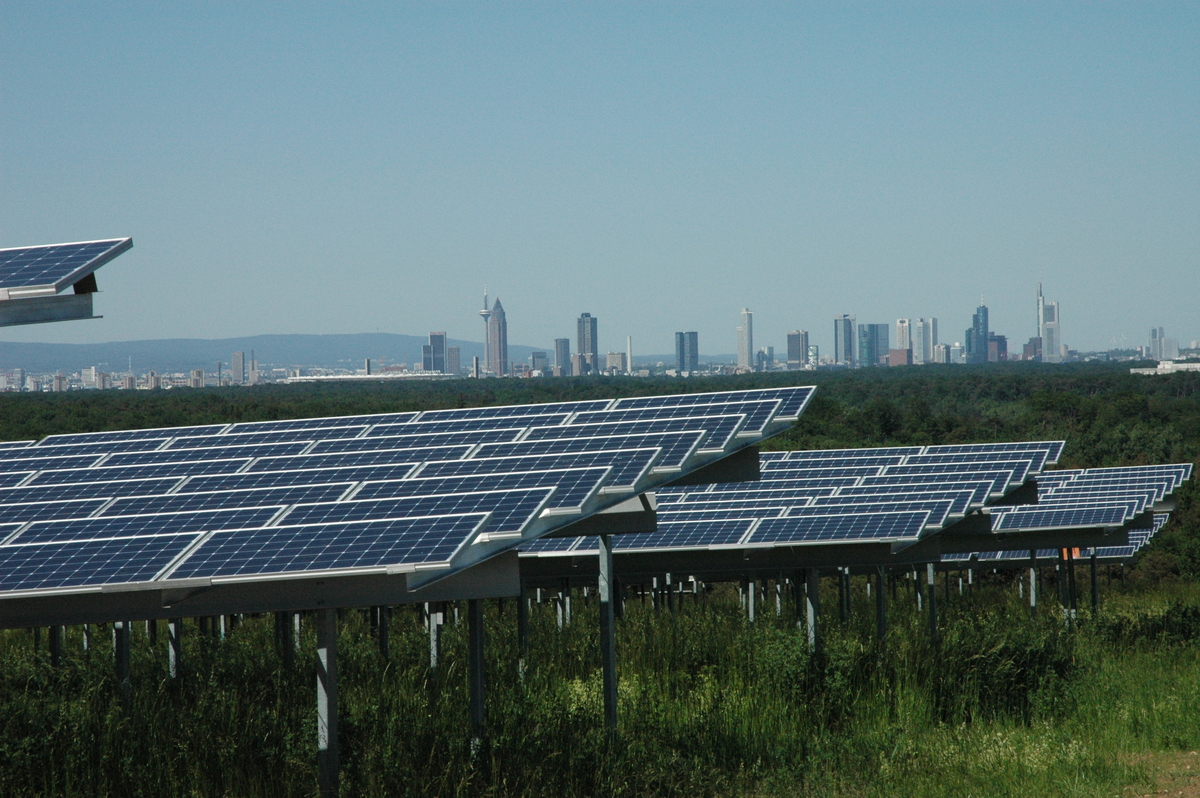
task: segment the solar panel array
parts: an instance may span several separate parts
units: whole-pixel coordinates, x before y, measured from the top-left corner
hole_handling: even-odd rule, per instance
[[[1192,464],[1064,470],[1050,472],[1039,477],[1039,500],[1037,505],[1015,508],[993,508],[999,519],[993,524],[995,529],[1107,526],[1124,526],[1137,521],[1150,512],[1151,519],[1128,529],[1129,545],[1096,548],[1095,553],[1099,559],[1124,561],[1132,558],[1169,519],[1169,512],[1154,512],[1155,505],[1170,495],[1192,476]],[[1029,551],[1008,550],[967,554],[942,555],[944,561],[1029,561]],[[1056,549],[1037,551],[1038,559],[1059,556]],[[1079,549],[1080,556],[1090,557],[1093,549]]]
[[[902,447],[761,453],[761,479],[757,482],[674,488],[657,491],[659,531],[616,540],[616,551],[691,548],[710,549],[840,542],[914,542],[1023,483],[1029,475],[1058,460],[1064,445],[1061,441],[961,446]],[[558,556],[594,550],[593,542],[580,538],[573,545],[525,549],[529,556]]]
[[[132,247],[132,239],[127,238],[107,240],[4,249],[0,249],[0,290],[15,289],[42,289],[45,294],[57,293],[74,284],[101,266]]]
[[[545,404],[62,435],[0,446],[0,601],[48,591],[79,591],[132,582],[160,588],[180,579],[255,580],[266,576],[454,570],[548,533],[710,463],[792,425],[814,390],[797,388]]]

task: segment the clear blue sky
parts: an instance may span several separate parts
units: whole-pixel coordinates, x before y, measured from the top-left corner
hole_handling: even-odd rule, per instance
[[[943,341],[959,341],[982,292],[995,327],[1017,347],[1033,332],[1035,283],[1062,303],[1064,341],[1083,350],[1144,343],[1149,325],[1187,341],[1200,336],[1200,3],[883,5],[451,4],[11,3],[0,5],[0,247],[132,235],[136,248],[100,271],[99,321],[5,329],[4,340],[85,341],[303,333],[448,331],[452,337],[482,339],[478,312],[484,283],[508,311],[510,342],[544,346],[573,332],[580,311],[599,316],[601,348],[669,353],[675,330],[699,330],[703,352],[734,352],[739,308],[755,310],[756,343],[783,347],[786,330],[804,327],[828,353],[834,315],[853,312],[861,323],[936,315]]]

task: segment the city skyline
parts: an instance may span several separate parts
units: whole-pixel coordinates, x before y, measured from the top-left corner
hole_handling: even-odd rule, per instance
[[[1186,340],[1198,335],[1189,293],[1200,253],[1193,220],[1200,215],[1200,53],[1200,7],[1176,3],[1099,7],[1051,5],[868,8],[803,6],[674,9],[656,6],[303,8],[286,15],[250,7],[117,9],[25,4],[0,28],[0,80],[16,113],[1,119],[0,247],[133,235],[139,245],[105,271],[95,302],[101,320],[7,330],[4,339],[78,342],[265,334],[446,331],[451,337],[478,339],[474,286],[500,281],[512,340],[550,343],[582,307],[605,319],[599,349],[619,351],[630,334],[638,350],[671,353],[674,330],[696,330],[707,345],[725,351],[738,307],[755,309],[755,339],[779,345],[800,325],[825,352],[833,348],[827,317],[850,310],[873,323],[914,316],[940,318],[947,341],[968,326],[960,311],[986,292],[993,327],[1031,338],[1029,300],[1038,281],[1066,313],[1070,345],[1083,351],[1143,343],[1152,325]],[[107,41],[105,60],[92,55],[96,40]]]

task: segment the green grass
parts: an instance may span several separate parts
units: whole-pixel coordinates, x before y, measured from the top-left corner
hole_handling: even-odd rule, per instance
[[[885,647],[879,649],[863,581],[856,578],[853,620],[844,627],[826,602],[822,655],[811,657],[788,600],[779,618],[770,599],[752,625],[728,585],[671,613],[631,599],[618,629],[621,730],[615,739],[603,733],[596,608],[576,591],[572,625],[558,631],[552,604],[534,605],[525,673],[519,672],[513,601],[487,604],[489,755],[471,758],[465,675],[466,623],[447,623],[442,668],[430,674],[427,639],[413,607],[394,610],[390,660],[381,659],[363,613],[348,610],[340,623],[342,780],[344,795],[758,795],[933,796],[1002,795],[1118,795],[1126,784],[1148,782],[1145,753],[1200,748],[1200,591],[1188,584],[1107,588],[1105,611],[1068,631],[1059,612],[1030,620],[1012,582],[1002,574],[943,605],[941,644],[931,645],[908,582],[900,584]],[[191,622],[185,636],[185,679],[167,678],[164,634],[154,649],[134,624],[133,709],[125,714],[116,702],[110,633],[93,627],[93,648],[83,653],[80,628],[71,628],[58,670],[24,629],[0,633],[0,795],[312,795],[315,789],[313,634],[307,622],[295,668],[286,671],[274,649],[272,617],[247,619],[224,641],[200,638]]]

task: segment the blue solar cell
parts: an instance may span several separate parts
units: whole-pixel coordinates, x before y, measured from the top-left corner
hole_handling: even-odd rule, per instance
[[[579,537],[544,537],[521,545],[519,549],[520,553],[530,555],[555,552],[567,552],[583,539]]]
[[[489,444],[482,445],[472,459],[533,456],[549,454],[582,453],[599,450],[661,448],[662,454],[654,465],[661,468],[681,467],[696,450],[705,436],[704,431],[696,432],[673,432],[601,437],[597,438],[569,438]]]
[[[711,546],[736,545],[752,526],[753,520],[733,520],[693,522],[660,521],[655,532],[643,534],[621,536],[616,538],[615,550],[632,550],[682,548],[701,548]]]
[[[567,454],[468,460],[427,464],[420,472],[421,477],[450,476],[465,476],[473,474],[493,474],[566,469],[575,467],[612,466],[613,472],[607,487],[633,487],[641,480],[658,456],[659,449],[635,449],[628,450],[592,452],[579,454]]]
[[[786,505],[774,507],[723,507],[719,509],[694,509],[665,511],[660,508],[659,515],[660,522],[667,521],[679,522],[690,521],[694,522],[736,519],[775,518],[784,516],[789,507]]]
[[[887,512],[916,511],[924,511],[929,513],[927,525],[936,526],[944,524],[952,509],[952,501],[947,499],[935,500],[881,501],[864,501],[860,504],[834,507],[824,506],[809,506],[795,507],[784,514],[789,517],[827,516],[837,514],[855,515],[860,514],[875,514]]]
[[[411,474],[417,463],[319,469],[297,471],[261,472],[211,476],[200,476],[192,478],[181,488],[181,492],[196,493],[229,490],[354,482],[374,480],[402,479]]]
[[[86,443],[43,445],[28,448],[22,452],[23,455],[34,456],[46,455],[50,456],[91,454],[95,455],[131,452],[148,452],[157,449],[170,439],[166,437],[142,438],[127,440]]]
[[[852,459],[864,457],[872,457],[903,456],[919,454],[923,452],[923,447],[915,446],[905,447],[881,447],[854,449],[835,450],[795,450],[777,454],[786,454],[785,459],[792,460],[824,459],[835,458]]]
[[[610,406],[612,399],[541,404],[468,408],[427,411],[420,416],[419,423],[450,421],[472,421],[483,419],[539,417],[553,415],[565,416],[575,413],[603,410]]]
[[[849,516],[835,515],[804,517],[790,517],[761,520],[751,535],[749,543],[799,543],[832,541],[843,542],[907,539],[918,538],[927,523],[929,514],[925,512],[895,512],[869,515],[864,514]]]
[[[190,435],[216,434],[228,426],[224,424],[216,424],[185,427],[167,428],[64,434],[48,436],[37,444],[39,448],[43,446],[56,446],[66,444],[88,444],[146,439],[157,439]]]
[[[114,454],[104,461],[103,466],[118,466],[144,464],[152,464],[220,459],[265,457],[279,455],[297,454],[310,446],[309,442],[297,442],[280,444],[259,444],[225,447],[212,447],[185,449],[170,449],[159,451]]]
[[[0,457],[0,472],[27,472],[35,470],[62,468],[85,468],[92,465],[100,458],[96,454],[82,455],[54,457],[14,457],[7,459]]]
[[[774,481],[786,479],[805,479],[809,480],[824,478],[852,477],[859,478],[876,476],[880,474],[886,466],[863,466],[841,465],[834,467],[820,467],[810,468],[801,463],[796,463],[793,467],[790,461],[784,461],[789,465],[769,469],[761,470],[761,482]]]
[[[166,449],[187,449],[228,447],[270,443],[277,444],[303,441],[314,442],[318,440],[353,439],[362,434],[368,427],[361,426],[330,428],[315,430],[285,430],[273,432],[266,432],[178,437],[168,445]]]
[[[1001,494],[1010,483],[1012,474],[1008,470],[998,472],[981,472],[957,475],[885,475],[864,478],[859,487],[902,486],[935,486],[948,488],[956,488],[964,486],[978,486],[985,483],[989,485],[988,495]],[[838,493],[844,493],[850,489],[844,488]]]
[[[843,469],[848,467],[861,468],[880,466],[898,465],[905,461],[904,456],[876,456],[874,457],[842,458],[807,458],[803,460],[779,459],[772,459],[762,463],[760,467],[763,472],[792,471],[803,471],[809,469],[817,469],[832,468]]]
[[[975,495],[972,491],[939,491],[926,493],[920,492],[910,492],[891,494],[880,494],[861,496],[833,496],[814,499],[810,506],[836,508],[861,506],[865,504],[874,504],[881,505],[914,502],[931,502],[944,501],[949,503],[949,513],[964,514],[970,507]],[[939,524],[945,519],[938,519]]]
[[[12,472],[10,473],[0,473],[0,488],[7,488],[17,486],[31,476],[35,472]]]
[[[305,526],[282,526],[259,530],[237,530],[216,532],[171,573],[171,578],[214,577],[313,571],[448,562],[457,550],[471,541],[487,519],[485,514],[460,516],[430,517]]]
[[[689,418],[705,416],[738,414],[747,416],[742,431],[758,433],[776,416],[780,400],[761,401],[732,402],[723,404],[635,408],[597,412],[581,413],[571,421],[580,424],[654,420],[672,418]]]
[[[668,492],[749,493],[764,490],[793,490],[807,494],[812,490],[828,488],[843,489],[857,484],[860,478],[852,476],[850,477],[828,477],[762,480],[739,483],[715,483],[711,485],[701,485],[658,489],[659,495]]]
[[[355,499],[385,498],[492,490],[537,488],[550,486],[557,487],[549,507],[556,509],[578,509],[604,485],[610,472],[609,466],[588,468],[575,468],[552,471],[529,472],[508,474],[486,474],[455,477],[417,478],[396,481],[368,482],[354,495]]]
[[[1037,442],[1016,442],[1002,443],[933,445],[925,448],[924,454],[933,455],[1004,451],[1020,452],[1031,451],[1041,451],[1046,453],[1046,462],[1055,463],[1060,459],[1065,441],[1039,441]]]
[[[1044,470],[1046,464],[1047,452],[1043,450],[1017,452],[1005,450],[990,453],[982,452],[950,453],[915,455],[907,458],[906,465],[925,465],[955,463],[976,463],[984,465],[994,462],[1002,462],[1008,460],[1028,460],[1030,464],[1028,470],[1032,472],[1038,472]]]
[[[881,485],[865,485],[839,489],[836,496],[848,499],[860,497],[892,495],[917,496],[921,497],[954,495],[967,497],[968,506],[983,504],[994,489],[994,483],[990,481],[962,481],[942,482],[933,482]]]
[[[165,479],[135,480],[119,482],[96,482],[30,487],[4,488],[0,489],[0,503],[7,504],[53,501],[82,498],[107,498],[129,495],[144,495],[166,493],[179,484],[181,479],[177,477]]]
[[[0,450],[7,451],[17,449],[30,448],[35,442],[31,440],[27,440],[23,441],[0,441]]]
[[[56,588],[148,581],[152,578],[194,541],[196,535],[171,535],[167,536],[44,544],[0,546],[0,591],[11,591]]]
[[[243,422],[236,424],[229,430],[230,434],[269,432],[299,430],[321,430],[329,428],[351,427],[369,425],[406,423],[417,416],[416,412],[393,413],[353,416],[313,418],[285,420]]]
[[[132,247],[132,238],[0,249],[0,288],[9,289],[45,287],[48,294],[60,292],[86,277],[101,266]]]
[[[1007,460],[983,463],[955,463],[924,465],[905,465],[887,466],[882,475],[943,475],[963,474],[972,476],[979,473],[1006,471],[1011,472],[1010,483],[1021,483],[1025,481],[1029,472],[1030,462],[1026,460]]]
[[[100,467],[88,469],[54,470],[40,472],[29,484],[38,486],[85,482],[112,482],[136,479],[165,478],[171,476],[186,476],[198,474],[214,474],[233,473],[247,464],[250,459],[234,459],[209,461],[110,467]]]
[[[108,499],[84,499],[16,504],[0,504],[0,518],[5,522],[26,522],[40,520],[79,518],[86,518],[106,504]]]
[[[430,447],[304,455],[281,457],[266,457],[256,461],[247,469],[247,473],[303,469],[352,467],[422,461],[435,462],[458,460],[467,455],[473,447],[469,445]]]
[[[1063,510],[1039,510],[1035,509],[1023,508],[1001,514],[999,519],[993,521],[993,530],[1040,529],[1108,526],[1120,526],[1126,521],[1124,507],[1110,507],[1078,508]]]
[[[753,390],[747,391],[682,394],[646,397],[634,397],[617,400],[612,409],[617,410],[668,407],[688,407],[694,405],[706,405],[759,400],[778,400],[782,403],[778,414],[780,418],[792,419],[798,417],[815,389],[807,387]]]
[[[702,491],[665,495],[661,492],[657,492],[658,504],[670,503],[682,500],[688,502],[741,499],[745,501],[768,500],[779,498],[808,499],[833,495],[837,489],[832,487],[793,487],[784,489],[763,488],[756,490],[734,491]]]
[[[320,441],[313,445],[310,454],[319,454],[419,447],[431,447],[511,441],[515,440],[525,432],[525,428],[510,428],[505,428],[455,432],[406,435],[391,435],[383,437],[370,436],[361,438]]]
[[[276,515],[281,508],[276,507],[135,516],[107,517],[61,521],[41,521],[33,523],[18,535],[14,542],[18,544],[41,542],[58,542],[72,540],[138,537],[199,532],[208,530],[263,525]]]
[[[561,425],[548,427],[535,427],[530,430],[525,440],[537,440],[642,434],[658,432],[676,432],[694,430],[705,430],[706,436],[701,443],[701,449],[723,450],[745,423],[745,415],[732,415],[704,416],[679,419],[659,419],[655,420]]]
[[[416,434],[439,434],[502,429],[510,429],[516,424],[547,426],[561,423],[570,417],[567,413],[527,419],[502,416],[491,418],[427,421],[420,420],[401,425],[380,425],[370,430],[370,437]]]
[[[554,488],[541,488],[527,490],[494,491],[400,498],[346,501],[342,502],[299,505],[290,510],[279,523],[288,526],[426,516],[440,516],[491,513],[487,528],[489,533],[517,533],[539,514]]]
[[[181,493],[167,496],[159,495],[133,496],[116,500],[102,512],[100,516],[133,515],[249,507],[284,506],[306,502],[336,501],[347,492],[352,483],[322,484],[291,487],[226,491],[203,493]]]

